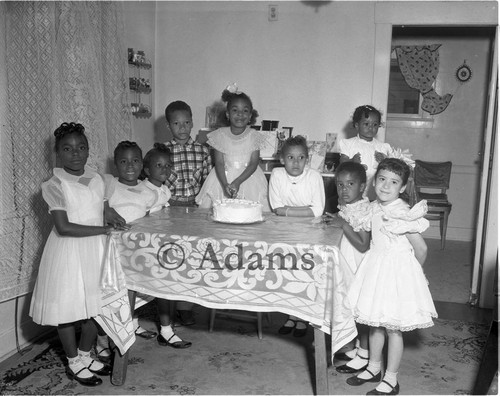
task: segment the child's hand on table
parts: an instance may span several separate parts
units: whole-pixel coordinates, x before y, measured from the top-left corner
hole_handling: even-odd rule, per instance
[[[325,212],[325,213],[322,218],[323,218],[323,222],[330,226],[341,228],[345,222],[346,221],[338,216],[338,215],[327,212]]]

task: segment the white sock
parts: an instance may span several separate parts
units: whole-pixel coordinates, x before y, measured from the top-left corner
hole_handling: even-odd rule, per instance
[[[162,325],[160,330],[161,334],[165,339],[166,340],[171,343],[182,341],[175,333],[171,326],[172,325],[164,326]]]
[[[345,355],[351,359],[354,359],[356,357],[357,353],[357,348],[354,348],[350,350],[345,352]]]
[[[295,322],[291,319],[287,319],[287,320],[283,326],[285,327],[289,327],[291,328],[295,326]]]
[[[369,361],[368,366],[363,372],[356,376],[360,379],[366,379],[364,380],[370,379],[381,371],[381,361],[377,362],[370,360]]]
[[[299,320],[296,325],[296,329],[306,329],[307,327],[307,323],[303,321]]]
[[[102,335],[104,336],[99,336],[97,337],[96,348],[96,352],[99,358],[100,357],[109,357],[111,354],[109,343],[109,340],[107,335]]]
[[[86,367],[80,358],[80,356],[77,356],[73,358],[67,358],[68,360],[70,370],[75,374],[77,373],[79,378],[89,378],[93,376],[93,375]],[[81,370],[82,370],[79,374],[78,372]]]
[[[369,354],[368,350],[363,349],[358,347],[356,356],[350,361],[346,364],[346,365],[355,369],[360,369],[366,365],[367,365],[368,361],[368,354]]]
[[[386,371],[384,375],[384,376],[383,380],[386,381],[394,387],[396,386],[397,382],[397,372],[392,372]],[[376,388],[377,391],[389,393],[393,390],[391,387],[384,382],[380,382],[380,383]]]
[[[136,332],[140,327],[138,319],[139,318],[134,316],[132,320],[133,324],[133,327]]]
[[[94,360],[90,355],[90,351],[86,352],[82,351],[78,348],[78,355],[80,358],[85,367],[89,367],[92,364],[91,368],[94,370],[99,370],[103,368],[104,364],[97,360]]]

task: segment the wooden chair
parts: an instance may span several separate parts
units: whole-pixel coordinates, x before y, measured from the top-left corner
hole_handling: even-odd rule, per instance
[[[262,312],[250,312],[235,310],[223,310],[211,309],[210,317],[209,332],[212,332],[215,322],[215,318],[217,314],[242,319],[248,319],[252,320],[252,319],[257,321],[257,326],[258,338],[261,339],[263,338],[262,325]],[[266,316],[269,323],[271,323],[271,318],[270,313],[266,313]]]
[[[428,205],[428,212],[426,216],[427,220],[439,220],[440,224],[441,245],[441,249],[445,249],[445,244],[448,219],[452,206],[448,199],[447,192],[449,188],[452,165],[452,161],[442,162],[427,162],[419,160],[415,160],[414,179],[416,196],[418,200],[425,199]]]

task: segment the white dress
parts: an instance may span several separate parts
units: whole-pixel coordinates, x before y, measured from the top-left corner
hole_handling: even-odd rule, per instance
[[[241,135],[233,135],[229,127],[225,127],[214,131],[208,134],[208,144],[218,151],[224,154],[225,172],[228,183],[230,183],[242,173],[250,161],[251,155],[254,151],[259,150],[265,142],[265,136],[260,132],[248,127]],[[237,197],[262,203],[264,211],[270,211],[268,200],[268,181],[259,165],[254,173],[246,180],[241,184],[238,193]],[[214,167],[209,174],[196,198],[196,203],[203,208],[208,208],[212,207],[212,200],[218,200],[224,198],[224,193],[218,178]]]
[[[269,200],[272,210],[285,206],[309,206],[315,217],[322,216],[325,204],[325,194],[324,183],[321,174],[316,170],[306,167],[301,175],[297,176],[290,176],[284,167],[273,168],[269,183]]]
[[[118,214],[124,218],[127,223],[129,223],[145,216],[156,201],[156,193],[149,188],[147,186],[144,181],[139,181],[136,186],[129,186],[118,181],[118,179],[108,174],[104,176],[106,187],[105,197],[108,198],[110,207],[114,208]]]
[[[367,252],[361,252],[355,248],[344,234],[340,242],[341,264],[345,271],[347,287],[350,287],[358,268]],[[367,197],[351,204],[341,205],[338,206],[339,209],[338,216],[346,220],[355,232],[359,232],[361,229],[360,219],[364,219],[370,210],[371,214],[371,204]]]
[[[375,327],[379,326],[394,330],[409,331],[418,328],[425,328],[433,325],[432,318],[437,316],[426,278],[419,262],[415,257],[413,247],[405,235],[408,232],[422,232],[430,225],[423,217],[428,209],[425,201],[421,201],[410,210],[408,205],[402,199],[398,199],[385,206],[381,205],[376,201],[372,203],[372,214],[365,219],[369,229],[371,224],[372,238],[371,246],[359,267],[349,291],[348,296],[356,322]]]
[[[54,226],[45,245],[31,302],[30,315],[37,324],[54,326],[94,317],[101,313],[101,292],[99,286],[100,270],[104,245],[104,236],[74,237],[60,236]],[[49,211],[58,210],[66,211],[69,222],[85,225],[103,226],[103,210],[104,184],[100,175],[86,167],[83,176],[74,176],[59,168],[53,169],[53,177],[42,184],[42,194],[49,207]]]
[[[171,197],[171,193],[168,187],[163,184],[159,187],[158,187],[152,183],[147,179],[143,181],[144,186],[148,188],[155,193],[155,200],[150,209],[149,212],[152,213],[159,211],[165,207],[169,207],[169,201]]]
[[[375,138],[371,141],[367,141],[358,136],[348,139],[341,139],[339,142],[340,153],[345,155],[350,158],[360,152],[360,157],[361,164],[365,165],[367,177],[366,187],[363,194],[364,197],[368,197],[370,200],[374,200],[376,197],[373,184],[373,180],[378,164],[375,158],[375,152],[377,151],[382,153],[387,156],[392,152],[392,147],[387,143],[381,142]]]

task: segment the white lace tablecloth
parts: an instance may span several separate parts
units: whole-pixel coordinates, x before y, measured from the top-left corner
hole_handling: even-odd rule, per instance
[[[115,290],[109,289],[103,315],[99,321],[123,353],[135,341],[129,313],[124,308],[127,303],[123,289],[127,288],[144,294],[168,299],[189,301],[210,308],[269,312],[276,311],[296,316],[332,335],[332,354],[356,336],[356,327],[349,308],[346,304],[346,289],[338,246],[342,235],[341,230],[307,218],[280,217],[270,213],[266,214],[263,222],[247,225],[222,224],[214,221],[209,211],[193,208],[172,207],[135,221],[129,231],[115,233],[110,237],[107,256],[108,286],[114,283],[120,285]],[[118,263],[118,270],[113,274],[113,267]]]

